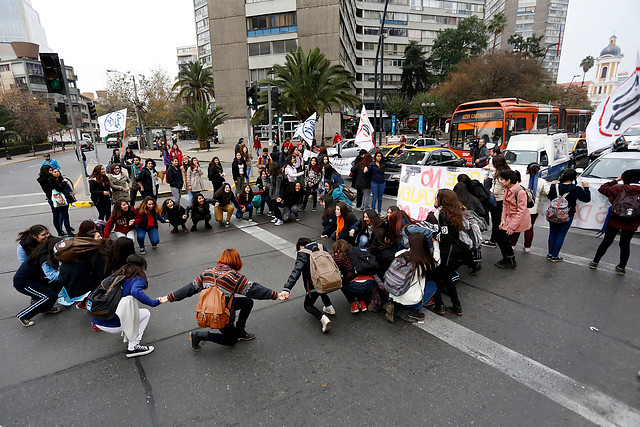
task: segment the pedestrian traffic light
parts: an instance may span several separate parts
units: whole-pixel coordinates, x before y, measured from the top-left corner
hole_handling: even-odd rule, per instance
[[[251,107],[256,108],[258,104],[259,90],[256,84],[254,83],[253,82],[251,86],[246,88],[246,98],[247,106]]]
[[[280,106],[280,95],[279,91],[277,87],[272,87],[271,90],[271,103],[272,107],[274,110],[278,110]]]
[[[283,116],[281,112],[278,112],[277,115],[277,122],[278,124],[282,124],[283,122]]]
[[[40,58],[47,89],[49,93],[56,93],[65,94],[66,92],[64,82],[63,72],[60,63],[59,58],[57,53],[40,53]]]
[[[66,112],[66,105],[64,102],[60,102],[54,107],[54,111],[58,112],[58,116],[56,119],[57,122],[63,125],[67,125],[68,123],[68,118]]]
[[[97,113],[95,108],[95,104],[91,101],[88,102],[89,115],[92,120],[96,120],[97,118]]]

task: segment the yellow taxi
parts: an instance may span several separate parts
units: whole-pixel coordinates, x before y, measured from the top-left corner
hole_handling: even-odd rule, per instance
[[[417,166],[442,166],[461,167],[466,165],[466,160],[460,157],[450,149],[442,147],[421,147],[409,149],[405,153],[398,155],[394,160],[388,160],[385,166],[385,175],[386,185],[390,187],[398,187],[402,165]]]
[[[375,152],[380,151],[383,155],[386,162],[391,161],[401,154],[412,148],[417,148],[413,145],[405,145],[404,147],[399,143],[397,144],[392,144],[380,145],[369,151],[369,152],[373,157],[375,154]]]

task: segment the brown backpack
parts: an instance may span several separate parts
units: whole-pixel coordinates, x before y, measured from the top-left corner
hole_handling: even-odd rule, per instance
[[[80,254],[96,250],[100,246],[100,241],[87,237],[67,237],[55,244],[54,249],[54,255],[56,259],[62,263],[71,263],[78,262]]]
[[[227,299],[222,291],[218,288],[217,283],[218,277],[215,277],[215,270],[214,273],[214,283],[208,288],[201,290],[199,298],[196,308],[196,318],[198,326],[205,328],[218,329],[222,329],[229,323],[230,317],[230,309],[235,293],[237,289],[237,285],[230,297]],[[232,272],[228,272],[219,277],[224,277]]]
[[[332,257],[328,252],[320,248],[313,251],[305,248],[299,251],[309,255],[310,263],[310,271],[311,281],[317,293],[324,294],[332,292],[340,289],[342,285],[342,279],[340,271]],[[312,289],[307,289],[309,294]]]

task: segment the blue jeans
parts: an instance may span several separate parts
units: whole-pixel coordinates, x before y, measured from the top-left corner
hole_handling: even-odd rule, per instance
[[[159,242],[159,238],[158,227],[153,227],[146,229],[141,227],[137,227],[136,230],[137,238],[140,248],[144,250],[145,244],[145,237],[148,232],[150,242],[151,242],[152,246],[156,246]]]
[[[366,296],[370,295],[375,283],[373,280],[365,280],[367,281],[360,282],[352,281],[342,286],[341,290],[350,304],[357,301],[363,301]]]
[[[371,208],[376,211],[376,202],[378,203],[377,210],[378,213],[381,213],[382,205],[382,198],[386,185],[385,181],[381,183],[371,182],[372,200],[372,204]]]
[[[435,295],[437,288],[436,282],[431,281],[426,281],[422,301],[414,305],[410,305],[410,306],[399,304],[399,307],[411,310],[418,310],[422,309],[425,304]]]
[[[69,207],[68,205],[66,206],[61,206],[56,208],[54,208],[58,210],[59,216],[59,226],[62,231],[63,225],[66,230],[67,234],[70,235],[72,234],[70,223],[69,212]]]
[[[252,204],[248,204],[246,207],[246,212],[243,213],[241,209],[236,209],[236,217],[237,219],[241,219],[243,217],[244,213],[248,213],[249,217],[249,219],[252,219],[253,210],[253,206]]]
[[[194,200],[194,195],[195,193],[190,190],[187,190],[188,198],[188,202],[187,206],[190,207],[192,206],[193,198]]]
[[[58,234],[62,234],[63,230],[60,224],[60,212],[53,205],[53,204],[52,200],[48,199],[47,200],[47,201],[51,209],[53,217],[53,223],[55,228],[58,233]]]
[[[573,220],[573,217],[569,217],[569,221],[564,223],[560,224],[549,223],[548,251],[548,254],[555,258],[557,258],[564,242],[565,237],[568,232]]]
[[[358,239],[358,246],[361,248],[366,248],[369,242],[369,240],[368,236],[364,235],[360,235]]]
[[[297,219],[299,210],[298,205],[294,205],[290,207],[284,207],[283,212],[283,221],[287,221],[290,220],[292,215],[294,215]]]

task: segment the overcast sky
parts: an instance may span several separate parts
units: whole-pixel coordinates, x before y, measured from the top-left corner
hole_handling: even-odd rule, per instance
[[[174,76],[177,72],[176,50],[178,46],[195,44],[195,28],[192,0],[36,0],[32,0],[33,7],[39,13],[41,22],[45,29],[49,46],[63,58],[66,64],[73,66],[79,78],[78,85],[83,92],[92,92],[104,88],[106,81],[106,69],[143,73],[154,67],[161,66]],[[597,56],[614,32],[618,37],[618,43],[624,55],[620,70],[632,72],[635,65],[635,53],[640,46],[640,0],[570,0],[559,74],[559,82],[569,82],[574,75],[583,73],[578,63],[588,55]],[[585,79],[590,80],[596,72],[593,68]]]

